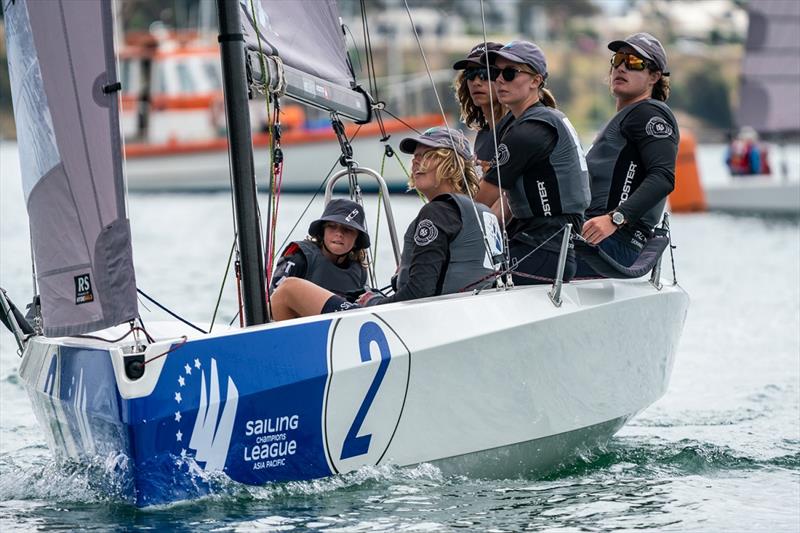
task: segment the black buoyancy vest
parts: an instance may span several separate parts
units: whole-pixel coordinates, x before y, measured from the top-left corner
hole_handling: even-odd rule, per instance
[[[629,114],[639,106],[647,103],[655,105],[665,112],[669,118],[673,116],[671,110],[664,102],[654,99],[649,99],[624,107],[605,125],[589,148],[586,157],[590,170],[592,198],[587,214],[593,216],[607,213],[615,208],[632,194],[641,184],[645,176],[645,171],[639,159],[624,163],[624,168],[615,177],[615,170],[622,154],[629,142],[622,132],[622,123]],[[639,221],[651,229],[659,223],[665,207],[666,198],[664,198],[640,216]],[[617,191],[612,199],[612,190]]]
[[[457,204],[463,227],[449,245],[449,258],[440,294],[454,293],[467,286],[482,279],[494,271],[494,257],[502,256],[502,244],[500,228],[497,219],[485,205],[473,202],[468,196],[461,194],[448,194]],[[417,219],[415,219],[406,231],[397,281],[398,290],[408,282],[412,252],[415,244],[414,237],[417,227]],[[492,259],[487,252],[487,243],[492,255]],[[487,235],[488,243],[484,240],[483,234]],[[476,220],[475,209],[480,219]]]
[[[566,116],[558,110],[542,105],[534,105],[526,110],[516,122],[522,123],[528,121],[539,121],[550,125],[556,130],[558,137],[556,144],[548,160],[542,164],[552,168],[527,167],[523,175],[508,192],[509,205],[513,215],[518,218],[526,218],[567,214],[583,214],[590,201],[589,179],[586,164],[577,134]],[[537,193],[529,196],[540,198],[541,203],[533,207],[525,190],[532,187],[538,189]],[[555,183],[549,176],[555,176]]]
[[[348,260],[348,265],[344,268],[336,265],[327,258],[315,243],[305,240],[296,243],[302,251],[307,261],[306,279],[330,291],[341,295],[364,288],[367,280],[367,271],[359,262]]]

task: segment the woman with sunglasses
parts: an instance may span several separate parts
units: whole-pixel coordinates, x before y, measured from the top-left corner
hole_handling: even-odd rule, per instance
[[[665,50],[659,41],[649,33],[636,33],[623,40],[613,41],[608,46],[612,53],[609,81],[610,89],[616,100],[617,113],[599,133],[586,155],[591,181],[592,199],[582,231],[583,238],[600,248],[624,267],[632,265],[660,220],[668,194],[674,189],[679,132],[675,117],[666,103],[670,90]],[[586,264],[579,261],[578,277],[597,277],[596,273]]]
[[[548,75],[545,55],[536,44],[525,41],[515,41],[496,51],[490,51],[491,73],[500,102],[508,107],[516,120],[506,128],[498,147],[499,166],[494,164],[482,181],[476,200],[494,207],[496,216],[501,189],[504,202],[513,217],[507,224],[510,262],[514,265],[513,278],[516,284],[550,283],[557,270],[561,239],[555,235],[569,222],[576,231],[583,225],[583,214],[590,200],[588,177],[582,149],[574,129],[565,115],[556,109],[555,98],[543,86]],[[576,269],[574,252],[570,250],[564,274],[564,280],[570,280]]]
[[[453,69],[461,71],[455,81],[454,86],[460,109],[462,122],[469,128],[477,131],[474,147],[477,162],[482,168],[484,173],[488,171],[490,162],[495,156],[495,131],[498,139],[502,136],[504,129],[513,119],[507,108],[498,101],[496,92],[489,77],[486,51],[500,50],[503,45],[495,42],[481,42],[473,47],[466,58],[454,63]]]

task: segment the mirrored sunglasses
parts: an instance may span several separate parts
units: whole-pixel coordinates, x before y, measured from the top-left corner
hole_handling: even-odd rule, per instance
[[[611,65],[615,68],[619,67],[624,62],[627,69],[630,70],[641,71],[648,67],[649,61],[642,58],[634,54],[630,53],[616,52],[611,56]]]
[[[535,74],[524,69],[507,66],[506,68],[500,69],[496,67],[492,67],[490,70],[490,78],[493,82],[502,75],[502,77],[505,81],[510,82],[514,80],[518,73],[528,74],[532,76]]]
[[[472,67],[465,70],[464,76],[467,81],[473,81],[477,77],[479,77],[481,81],[487,81],[489,78],[489,74],[488,70],[484,67]]]

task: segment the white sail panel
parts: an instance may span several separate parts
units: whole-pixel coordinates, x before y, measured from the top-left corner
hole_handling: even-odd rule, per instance
[[[794,134],[800,133],[800,106],[796,104],[800,91],[800,2],[780,0],[751,1],[747,7],[749,18],[748,32],[742,68],[738,120],[741,126],[750,126],[765,135]]]
[[[129,224],[126,215],[118,111],[118,94],[114,89],[117,80],[113,46],[111,3],[103,0],[62,1],[38,1],[16,0],[5,4],[7,48],[16,125],[19,136],[20,156],[45,333],[50,336],[75,335],[115,325],[138,316]]]

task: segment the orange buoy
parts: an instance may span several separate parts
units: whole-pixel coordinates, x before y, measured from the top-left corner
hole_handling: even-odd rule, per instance
[[[682,130],[678,151],[675,175],[675,188],[669,196],[670,210],[675,213],[705,211],[707,206],[699,174],[696,156],[697,142],[691,131]]]

